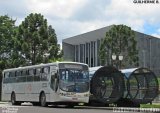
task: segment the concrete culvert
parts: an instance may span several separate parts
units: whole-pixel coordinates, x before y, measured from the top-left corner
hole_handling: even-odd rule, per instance
[[[123,96],[124,90],[124,75],[114,67],[109,66],[106,66],[102,67],[98,67],[90,68],[90,91],[92,95],[92,97],[90,99],[91,102],[92,100],[106,104],[114,103],[115,102]]]
[[[159,87],[158,80],[155,74],[150,70],[146,68],[136,68],[132,69],[127,69],[121,70],[124,75],[126,76],[127,82],[127,93],[128,91],[127,97],[124,97],[129,99],[134,103],[139,104],[143,104],[150,103],[154,100],[157,95],[158,97],[158,91]]]

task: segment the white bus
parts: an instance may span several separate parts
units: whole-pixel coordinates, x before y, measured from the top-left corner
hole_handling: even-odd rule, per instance
[[[42,106],[46,106],[49,104],[56,104],[54,105],[61,104],[71,106],[73,106],[79,103],[88,103],[89,99],[89,85],[89,77],[88,66],[87,64],[72,62],[55,62],[57,63],[52,63],[36,65],[23,67],[8,69],[7,69],[3,71],[2,87],[2,100],[7,101],[11,101],[12,105],[17,105],[22,103],[23,102],[31,102],[36,105],[36,104],[40,104]]]

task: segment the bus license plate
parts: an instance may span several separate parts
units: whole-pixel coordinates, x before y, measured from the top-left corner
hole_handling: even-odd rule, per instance
[[[72,98],[72,100],[78,100],[78,98]]]

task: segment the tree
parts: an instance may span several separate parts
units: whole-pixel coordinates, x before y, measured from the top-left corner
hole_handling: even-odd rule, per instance
[[[22,65],[28,65],[29,61],[32,65],[40,63],[48,62],[52,59],[56,59],[62,56],[59,54],[60,48],[58,44],[57,43],[57,38],[55,32],[55,31],[52,27],[47,25],[47,21],[48,20],[44,19],[43,15],[35,13],[36,14],[30,13],[25,19],[19,26],[17,32],[16,37],[14,41],[14,45],[15,55],[13,56],[18,56],[16,60],[15,58],[15,64]]]
[[[11,56],[12,56],[13,48],[12,50],[13,46],[13,38],[15,34],[15,20],[12,19],[6,15],[2,16],[0,16],[0,46],[1,44],[0,53],[0,68],[1,66],[0,70],[2,70],[6,68],[12,67]]]
[[[103,40],[102,38],[102,42],[100,46],[99,54],[101,61],[101,63],[106,62],[107,62],[107,65],[112,65],[113,63],[112,58],[112,54],[118,55],[122,54],[124,58],[123,59],[124,62],[122,62],[123,66],[128,65],[126,64],[134,65],[138,66],[138,57],[137,42],[135,38],[135,34],[133,30],[129,27],[124,25],[114,25],[107,33],[106,31],[106,36]]]
[[[13,46],[13,41],[12,39],[14,36],[15,20],[12,19],[6,15],[2,16],[0,16],[0,47],[1,45],[0,50],[0,101],[1,99],[1,88],[2,74],[2,70],[6,69],[4,68],[9,68],[13,66],[9,64],[11,64],[11,56],[13,49],[12,50]]]

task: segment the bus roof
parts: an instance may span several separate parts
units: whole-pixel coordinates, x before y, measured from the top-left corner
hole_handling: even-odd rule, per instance
[[[75,64],[79,64],[88,66],[88,65],[84,63],[74,62],[69,62],[65,61],[63,62],[56,62],[44,64],[43,63],[35,65],[27,66],[14,68],[6,69],[2,71],[4,72],[9,71],[20,70],[28,68],[26,69],[28,69],[36,67],[50,66],[58,66],[58,64],[65,63]]]

